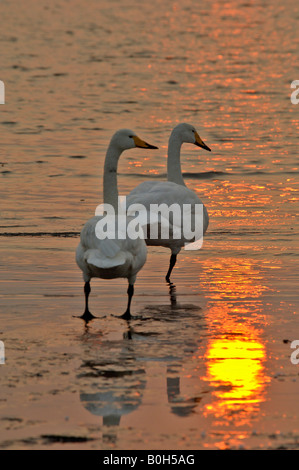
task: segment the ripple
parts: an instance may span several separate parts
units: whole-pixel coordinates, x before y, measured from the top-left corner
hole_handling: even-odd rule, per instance
[[[91,437],[81,436],[61,435],[49,434],[45,434],[40,437],[50,443],[78,443],[92,441],[95,440]]]
[[[80,234],[80,232],[73,232],[67,231],[69,232],[6,232],[0,233],[0,236],[5,237],[78,237]]]
[[[72,156],[68,156],[68,158],[77,159],[84,159],[88,157],[81,155],[70,155]]]
[[[233,174],[222,171],[212,170],[214,171],[200,172],[195,173],[191,172],[187,172],[183,173],[183,175],[185,178],[196,179],[206,179],[216,177],[214,176]]]

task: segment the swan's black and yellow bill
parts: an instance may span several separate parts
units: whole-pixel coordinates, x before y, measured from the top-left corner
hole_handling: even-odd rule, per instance
[[[154,146],[150,144],[149,144],[141,139],[137,136],[134,135],[133,137],[136,147],[140,148],[151,149],[158,149],[158,147]]]
[[[194,143],[195,145],[200,147],[208,151],[212,151],[211,150],[202,140],[197,132],[195,132],[195,139],[196,139]]]

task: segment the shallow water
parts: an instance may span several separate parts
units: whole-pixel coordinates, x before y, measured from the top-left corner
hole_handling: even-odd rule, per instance
[[[298,131],[298,106],[290,104],[290,84],[296,77],[299,8],[296,2],[201,2],[200,7],[188,0],[179,3],[154,1],[141,7],[135,0],[120,2],[69,2],[1,2],[2,77],[6,88],[6,104],[0,106],[2,203],[0,234],[1,266],[1,315],[0,340],[4,342],[6,363],[0,366],[1,387],[0,408],[0,448],[156,449],[299,448],[298,404],[299,366],[291,363],[291,342],[298,338]],[[119,165],[119,191],[125,195],[138,183],[148,178],[165,179],[168,135],[177,122],[191,122],[212,150],[211,154],[186,143],[182,149],[182,165],[187,185],[198,193],[208,208],[211,222],[200,252],[181,252],[173,274],[171,290],[164,280],[170,253],[162,248],[148,248],[148,260],[136,282],[133,309],[138,318],[128,324],[112,316],[124,312],[126,301],[126,281],[92,281],[91,308],[93,314],[106,317],[85,325],[77,316],[83,312],[82,278],[73,258],[81,227],[102,200],[102,168],[106,148],[112,133],[120,127],[131,127],[145,140],[160,147],[158,151],[131,150],[122,155]]]

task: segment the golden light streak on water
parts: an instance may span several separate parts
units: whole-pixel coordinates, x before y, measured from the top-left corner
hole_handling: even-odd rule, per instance
[[[213,416],[215,427],[226,422],[238,427],[250,423],[255,417],[259,411],[259,405],[264,401],[266,385],[270,381],[266,371],[267,353],[261,326],[267,327],[267,320],[263,314],[262,296],[268,290],[262,269],[258,262],[249,258],[228,258],[227,263],[222,260],[216,260],[206,263],[202,280],[210,292],[210,299],[207,320],[208,329],[212,335],[208,343],[204,358],[206,369],[205,375],[201,377],[212,389],[211,399],[205,406],[204,412],[205,416]],[[255,326],[259,317],[259,329]],[[209,286],[204,280],[210,278]]]
[[[235,333],[233,336],[224,336],[212,340],[209,344],[205,358],[207,366],[207,373],[204,378],[214,390],[212,393],[212,400],[205,408],[205,414],[213,414],[215,418],[226,418],[227,422],[233,421],[236,426],[244,425],[245,422],[250,422],[254,414],[258,413],[258,406],[264,399],[265,386],[269,380],[265,374],[264,363],[266,359],[266,352],[265,347],[261,342],[257,333],[252,329],[246,328],[244,332],[239,331],[240,337]]]

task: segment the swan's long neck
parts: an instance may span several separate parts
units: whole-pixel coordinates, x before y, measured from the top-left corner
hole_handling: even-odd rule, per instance
[[[116,214],[118,210],[118,198],[117,175],[117,171],[118,161],[121,154],[122,153],[120,149],[111,144],[110,144],[107,151],[105,161],[104,167],[103,188],[103,195],[104,203],[112,205],[114,208]]]
[[[184,180],[182,175],[180,157],[180,152],[182,144],[181,140],[175,133],[171,133],[169,140],[168,147],[167,171],[168,181],[173,182],[177,184],[185,186]]]

